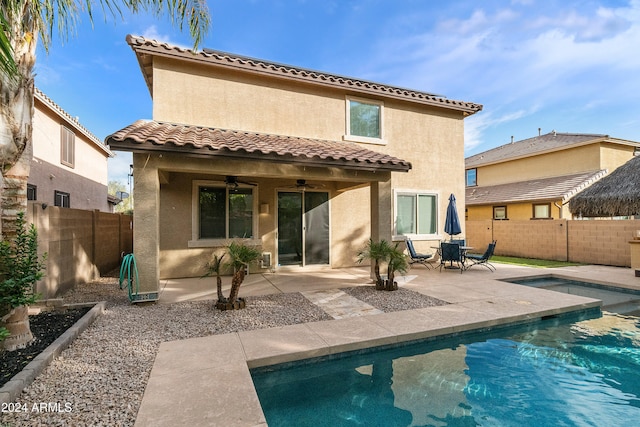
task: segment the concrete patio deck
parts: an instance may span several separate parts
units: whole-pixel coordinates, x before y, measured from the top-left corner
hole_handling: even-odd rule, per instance
[[[481,267],[462,272],[450,270],[427,270],[422,266],[415,267],[404,277],[398,279],[400,286],[449,302],[449,305],[390,313],[374,314],[260,330],[250,331],[163,343],[159,349],[136,421],[136,426],[211,425],[240,426],[267,426],[249,371],[251,368],[455,333],[530,320],[600,306],[599,300],[507,283],[501,279],[553,275],[618,286],[640,289],[640,282],[631,269],[599,266],[584,266],[549,269],[537,269],[499,264],[495,274]],[[282,271],[277,273],[249,275],[240,292],[242,296],[262,295],[274,293],[325,290],[370,284],[368,267],[336,270],[308,271]],[[161,303],[213,298],[215,294],[215,279],[184,279],[165,281],[160,298]]]

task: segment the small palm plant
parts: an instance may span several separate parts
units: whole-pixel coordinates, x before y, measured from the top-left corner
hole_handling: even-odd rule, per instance
[[[217,295],[218,299],[215,307],[221,310],[237,309],[244,308],[246,304],[244,299],[238,297],[240,287],[244,280],[246,267],[260,258],[261,252],[255,247],[234,241],[226,247],[227,253],[221,255],[213,254],[211,261],[206,264],[207,273],[202,277],[216,276],[217,290]],[[231,267],[233,271],[230,293],[228,298],[225,297],[222,290],[222,284],[221,271],[224,266]],[[222,261],[226,254],[229,258],[229,262],[223,265]]]
[[[357,255],[357,262],[361,264],[364,260],[368,259],[374,262],[374,272],[376,280],[376,289],[384,289],[384,282],[380,274],[380,263],[386,260],[391,247],[386,240],[382,240],[379,242],[374,242],[373,239],[369,239],[367,243]]]
[[[216,278],[217,290],[217,294],[218,302],[225,302],[225,298],[222,292],[222,279],[220,274],[222,265],[222,260],[226,254],[219,255],[217,254],[213,254],[212,260],[206,264],[207,273],[202,277],[209,277],[215,274]]]
[[[388,280],[384,290],[391,291],[399,289],[395,280],[395,272],[403,273],[407,272],[409,267],[409,263],[406,256],[402,250],[398,248],[398,242],[396,245],[390,249],[388,253],[387,268],[387,274]]]
[[[374,272],[376,279],[376,289],[381,290],[397,290],[397,285],[394,280],[396,271],[403,273],[407,271],[409,265],[405,254],[399,249],[397,243],[394,247],[384,239],[377,243],[370,239],[362,250],[358,253],[357,262],[360,263],[367,259],[374,261]],[[380,263],[387,262],[387,281],[383,280],[380,274]]]

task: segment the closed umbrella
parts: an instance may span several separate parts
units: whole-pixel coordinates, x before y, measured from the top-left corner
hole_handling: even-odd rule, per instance
[[[444,227],[444,231],[451,236],[461,234],[462,230],[461,229],[456,205],[456,201],[455,197],[452,193],[449,198],[449,203],[447,209],[445,223]]]

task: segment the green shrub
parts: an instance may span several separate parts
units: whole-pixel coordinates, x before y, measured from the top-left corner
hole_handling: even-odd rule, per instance
[[[27,227],[23,212],[20,212],[16,220],[17,230],[14,242],[0,241],[0,313],[7,313],[13,308],[34,303],[38,298],[33,289],[34,284],[43,277],[43,271],[46,254],[39,258],[37,251],[37,231],[34,225]]]

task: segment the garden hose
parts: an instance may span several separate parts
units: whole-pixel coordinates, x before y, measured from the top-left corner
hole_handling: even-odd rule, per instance
[[[123,289],[124,282],[126,280],[128,288],[128,292],[129,300],[133,301],[135,295],[138,295],[139,291],[139,284],[138,271],[135,258],[132,252],[124,256],[122,263],[120,271],[119,283],[120,289]],[[135,287],[135,292],[134,289],[134,285]]]

